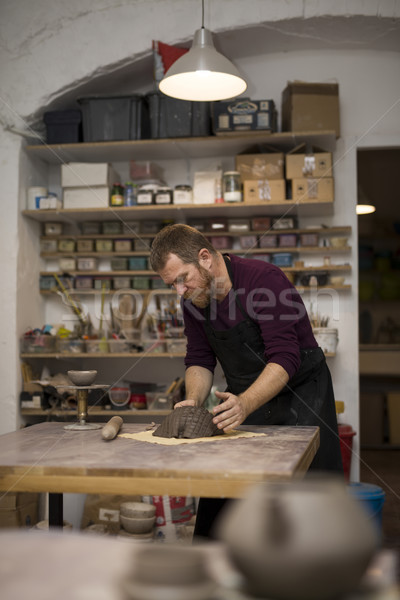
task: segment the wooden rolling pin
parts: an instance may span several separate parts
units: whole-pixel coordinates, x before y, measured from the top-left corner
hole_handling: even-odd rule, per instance
[[[105,425],[102,430],[102,438],[105,440],[110,440],[114,439],[117,435],[123,423],[123,419],[119,416],[114,416]]]

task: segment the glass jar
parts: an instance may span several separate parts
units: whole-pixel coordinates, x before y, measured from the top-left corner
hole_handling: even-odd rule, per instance
[[[154,196],[155,200],[155,204],[171,204],[172,202],[172,195],[173,193],[171,188],[165,187],[159,187]]]
[[[241,182],[240,173],[237,171],[231,171],[223,173],[223,196],[224,202],[242,202]]]
[[[133,206],[137,204],[136,195],[137,197],[137,191],[138,185],[130,181],[125,183],[124,196],[124,206]]]
[[[114,183],[111,192],[110,201],[110,205],[113,206],[123,206],[124,204],[124,192],[122,184],[118,183]]]
[[[193,202],[193,196],[192,187],[189,185],[180,184],[175,186],[173,194],[173,204],[188,204]]]

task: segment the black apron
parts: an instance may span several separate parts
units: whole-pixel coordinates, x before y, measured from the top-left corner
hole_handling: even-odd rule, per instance
[[[309,469],[314,470],[343,472],[336,416],[335,402],[331,377],[323,351],[319,347],[300,350],[301,362],[298,370],[278,395],[249,415],[243,423],[245,425],[263,425],[320,426],[320,447]],[[213,329],[210,320],[210,307],[206,307],[204,327],[209,343],[221,365],[227,381],[227,391],[237,395],[245,391],[256,379],[265,367],[264,344],[258,324],[248,316],[233,287],[234,300],[245,319],[229,329],[220,331]],[[200,499],[197,517],[195,535],[208,536],[212,523],[223,504],[219,499]],[[225,263],[233,286],[233,275],[230,260],[224,256]]]

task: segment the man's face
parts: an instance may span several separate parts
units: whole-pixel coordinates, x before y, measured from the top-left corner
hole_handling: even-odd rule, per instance
[[[209,304],[210,300],[211,289],[213,284],[213,277],[205,268],[200,265],[198,266],[192,263],[185,263],[174,254],[170,254],[165,266],[159,273],[165,283],[174,287],[179,295],[183,297],[185,300],[190,299],[193,304],[200,308],[204,308]]]

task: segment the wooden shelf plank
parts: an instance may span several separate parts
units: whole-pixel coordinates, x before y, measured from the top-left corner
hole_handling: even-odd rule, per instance
[[[181,353],[172,354],[165,352],[155,352],[151,353],[141,352],[133,353],[135,352],[127,353],[61,353],[58,352],[54,353],[20,353],[20,359],[28,359],[36,358],[40,359],[45,358],[50,358],[60,360],[74,358],[92,358],[97,359],[108,358],[128,358],[132,359],[139,358],[184,358],[185,354]]]
[[[274,247],[264,248],[251,248],[229,249],[225,251],[234,254],[266,254],[284,252],[312,254],[337,254],[349,252],[351,249],[350,245],[338,248],[334,247],[314,246],[278,247]],[[66,257],[97,257],[95,258],[129,257],[133,256],[146,257],[150,255],[150,252],[132,251],[134,252],[41,252],[40,257],[47,259],[54,259]]]
[[[146,417],[157,416],[167,416],[172,410],[129,409],[123,410],[103,409],[93,408],[88,405],[88,415],[95,416],[103,416],[107,417],[118,416],[142,416]],[[77,416],[77,409],[52,409],[30,408],[20,408],[21,415],[30,416],[49,416],[62,417],[66,416],[71,417]]]
[[[68,274],[72,276],[106,276],[110,277],[119,276],[153,276],[157,275],[155,272],[147,270],[133,270],[131,271],[68,271]],[[329,265],[322,265],[312,266],[312,265],[300,267],[281,267],[282,271],[291,273],[302,272],[317,272],[321,271],[325,272],[336,271],[351,271],[351,264],[331,264]],[[60,277],[65,273],[59,271],[42,271],[39,276],[54,276],[55,274]],[[264,254],[268,254],[267,250]],[[72,291],[76,290],[67,290]]]
[[[71,209],[27,210],[21,211],[24,216],[40,222],[81,222],[90,220],[103,221],[114,219],[121,219],[121,221],[137,220],[138,219],[171,218],[177,221],[183,218],[195,218],[204,216],[205,210],[210,216],[239,217],[253,217],[262,215],[277,216],[284,214],[303,214],[311,216],[324,216],[333,214],[333,202],[310,201],[299,204],[290,200],[283,202],[255,204],[238,203],[204,204],[176,205],[137,207],[99,208],[75,210]]]
[[[273,145],[284,151],[291,149],[303,142],[307,142],[320,147],[327,151],[334,151],[336,144],[336,135],[334,131],[327,130],[323,131],[291,132],[272,133],[264,131],[252,132],[233,132],[228,134],[203,137],[177,138],[104,142],[82,143],[50,145],[26,145],[26,151],[50,164],[61,164],[67,162],[108,162],[112,155],[114,163],[129,160],[161,160],[207,158],[211,156],[231,156],[249,151],[263,151],[266,146]]]
[[[174,359],[177,358],[181,359],[185,357],[184,353],[171,354],[163,352],[161,353],[42,353],[20,353],[20,359],[49,359],[64,360],[73,358],[82,359],[82,358],[91,359],[130,358],[128,359],[137,358],[144,358],[155,359],[159,358],[163,359],[168,358]],[[325,356],[331,357],[336,355],[334,353],[326,353]]]
[[[220,236],[239,237],[245,235],[256,235],[269,236],[283,234],[319,233],[322,237],[331,235],[334,236],[340,234],[350,235],[352,231],[351,226],[343,226],[341,227],[331,227],[323,228],[319,227],[299,229],[270,229],[266,231],[257,231],[251,230],[247,232],[232,232],[228,231],[220,232],[216,232],[209,230],[202,232],[205,236]],[[140,233],[138,234],[122,232],[118,234],[74,234],[76,233],[57,235],[46,235],[40,236],[40,240],[52,240],[71,239],[75,240],[98,239],[130,239],[134,240],[138,238],[154,238],[157,233]],[[329,247],[332,251],[336,248]]]

